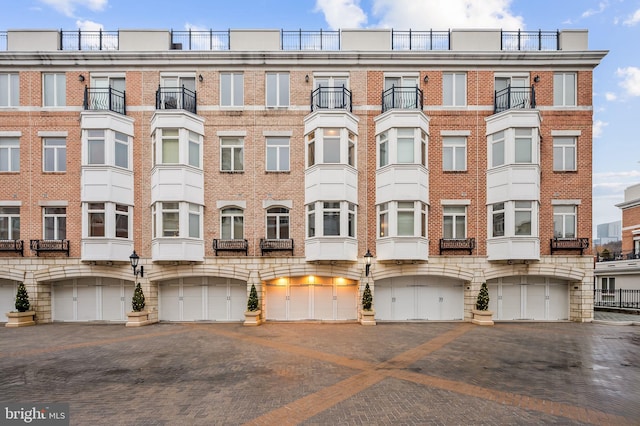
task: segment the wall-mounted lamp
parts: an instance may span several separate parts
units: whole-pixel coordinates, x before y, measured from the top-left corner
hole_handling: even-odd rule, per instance
[[[202,74],[199,74],[198,78],[199,82],[203,82],[203,78]]]
[[[365,266],[365,276],[369,276],[371,263],[372,261],[373,256],[368,249],[365,255],[364,254]]]
[[[84,82],[85,80],[85,79],[84,75],[80,74],[78,77],[79,82]]]
[[[307,75],[309,74],[305,75],[305,82],[308,83],[309,81],[309,75]]]
[[[139,257],[135,251],[135,249],[132,254],[130,256],[130,261],[133,271],[134,274],[137,278],[138,274],[142,277],[144,276],[144,270],[142,264],[138,270]]]
[[[423,79],[423,80],[425,84],[428,83],[429,79],[428,75],[425,75]]]
[[[536,75],[534,78],[534,82],[537,83],[541,80],[540,79],[539,75]]]

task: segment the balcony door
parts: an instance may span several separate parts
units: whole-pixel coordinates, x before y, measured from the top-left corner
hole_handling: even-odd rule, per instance
[[[91,109],[98,110],[116,110],[123,107],[122,95],[125,90],[125,77],[92,77],[91,89],[96,89],[91,99]],[[109,88],[110,88],[117,92],[111,94],[111,100],[109,97]]]
[[[314,90],[320,89],[318,92],[317,107],[323,109],[345,108],[344,89],[348,89],[348,77],[315,77],[314,82]]]
[[[527,108],[530,106],[529,79],[526,77],[506,76],[508,77],[496,77],[495,80],[496,105],[499,111],[514,108]],[[508,97],[506,88],[507,90],[508,86],[512,89]]]
[[[384,101],[386,105],[385,111],[389,109],[414,109],[418,107],[415,88],[418,88],[418,78],[409,76],[393,76],[391,77],[385,77],[384,84]],[[393,89],[392,92],[388,90]]]
[[[183,93],[183,87],[191,94],[195,93],[195,77],[188,77],[168,76],[162,78],[161,100],[163,107],[162,109],[185,109],[190,110],[193,95],[185,97]]]

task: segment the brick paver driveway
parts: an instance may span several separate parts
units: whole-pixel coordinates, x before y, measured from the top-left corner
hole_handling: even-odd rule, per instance
[[[382,323],[370,328],[356,324],[268,323],[258,327],[244,327],[240,324],[162,324],[130,329],[122,325],[52,324],[18,329],[0,328],[0,403],[70,403],[71,425],[233,425],[240,424],[373,425],[563,424],[640,425],[640,327],[563,323],[499,323],[492,327],[480,327],[465,323]]]

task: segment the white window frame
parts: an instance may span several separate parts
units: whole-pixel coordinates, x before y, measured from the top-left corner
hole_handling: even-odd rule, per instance
[[[534,227],[533,216],[534,212],[533,209],[533,201],[514,201],[514,236],[533,236],[534,232],[533,225]],[[524,232],[519,229],[519,218],[526,217],[528,214],[529,232]],[[526,219],[525,221],[521,223],[526,223]]]
[[[107,237],[107,226],[106,203],[102,202],[92,202],[86,203],[87,219],[87,238],[103,238]],[[93,219],[98,219],[101,217],[102,219],[102,234],[93,234],[94,230],[93,223]],[[97,226],[100,222],[95,222]]]
[[[0,173],[11,173],[20,171],[20,137],[0,137]]]
[[[235,108],[244,106],[244,74],[241,72],[222,72],[220,75],[220,107]],[[226,99],[225,93],[226,91],[225,85],[228,84],[229,99]],[[235,93],[239,91],[241,93]]]
[[[307,168],[315,165],[324,164],[337,164],[348,165],[355,168],[357,161],[357,135],[353,132],[345,127],[319,127],[305,136],[306,144],[306,158]],[[327,150],[329,142],[334,146]]]
[[[467,171],[467,136],[442,136],[443,149],[443,171]],[[462,156],[461,164],[458,164]]]
[[[389,207],[389,202],[385,203],[382,203],[377,206],[378,214],[378,227],[377,225],[378,233],[378,238],[382,238],[389,237],[389,214],[390,216]]]
[[[220,137],[220,172],[244,172],[244,137],[228,137]],[[229,168],[225,169],[224,159],[225,151],[230,151],[229,156],[230,160]],[[243,164],[237,165],[236,155],[239,155],[239,161]]]
[[[114,237],[129,240],[131,236],[131,228],[132,222],[131,206],[116,203],[114,206]],[[119,225],[121,219],[126,223],[126,235],[119,235]]]
[[[290,138],[285,136],[268,136],[265,138],[266,150],[266,154],[265,165],[266,171],[273,172],[286,172],[290,171]],[[275,167],[270,167],[270,164],[274,162],[275,160]]]
[[[106,151],[107,153],[107,130],[103,129],[89,129],[84,132],[85,134],[86,158],[85,165],[96,165],[101,166],[107,164]],[[94,152],[101,155],[101,160],[97,161],[91,158]],[[102,144],[102,150],[99,149],[99,144],[100,140]]]
[[[420,127],[393,127],[382,132],[376,136],[377,144],[377,161],[378,169],[390,165],[397,165],[401,164],[406,165],[421,165],[426,167],[427,155],[426,149],[427,135]],[[411,150],[412,158],[408,161],[402,157],[400,145],[401,141],[407,141],[411,139]],[[409,134],[413,131],[413,137]]]
[[[66,239],[66,228],[67,220],[66,207],[57,207],[49,206],[47,207],[43,207],[43,231],[42,235],[45,240],[59,240]],[[50,229],[51,234],[48,233],[47,219],[50,219],[52,227]]]
[[[0,228],[0,240],[16,240],[20,239],[20,206],[5,206],[0,206],[0,223],[4,227],[6,224],[6,236],[5,233],[5,229]]]
[[[577,136],[553,136],[553,171],[577,171]],[[572,165],[568,162],[573,162],[573,167]],[[558,163],[562,164],[558,168]]]
[[[201,205],[191,203],[187,203],[188,212],[187,217],[187,232],[188,238],[202,239],[203,219],[203,209]]]
[[[491,238],[500,237],[506,237],[506,215],[505,202],[490,204],[491,232]]]
[[[62,107],[66,106],[66,75],[63,73],[43,73],[42,78],[42,86],[43,90],[42,95],[43,107]],[[47,90],[51,84],[54,86],[50,89],[54,92],[50,95],[52,96],[47,95]],[[51,81],[48,84],[49,76],[53,76]]]
[[[389,150],[390,146],[389,137],[389,131],[387,130],[377,135],[378,155],[378,167],[381,168],[386,166],[390,164],[389,157]]]
[[[62,137],[42,137],[43,145],[43,172],[66,172],[66,138]],[[52,167],[49,169],[47,165],[48,159],[52,161]]]
[[[128,170],[130,169],[130,137],[123,133],[114,130],[114,145],[113,149],[114,155],[114,166]],[[125,164],[118,164],[121,160],[119,156],[119,152],[124,153]]]
[[[533,128],[514,128],[514,164],[533,164],[535,157],[533,151],[535,145],[533,139]],[[525,158],[521,158],[524,153]],[[528,142],[528,150],[526,145]]]
[[[291,234],[290,209],[286,207],[278,206],[272,206],[266,209],[266,213],[265,234],[267,239],[289,239]]]
[[[612,294],[615,293],[615,277],[601,277],[601,289],[603,293],[608,293]]]
[[[444,72],[442,75],[442,81],[443,93],[442,91],[443,106],[458,107],[463,107],[467,105],[467,72]],[[452,93],[448,97],[447,89]]]
[[[467,239],[467,205],[443,205],[443,239]],[[458,228],[461,222],[463,230],[462,231],[462,235],[459,235]],[[450,224],[447,224],[447,218],[450,218]],[[449,225],[451,228],[449,233],[447,229]]]
[[[315,136],[316,132],[313,131],[306,135],[305,134],[306,148],[306,167],[308,168],[314,166],[316,163],[316,141]]]
[[[265,76],[265,104],[267,108],[277,108],[288,107],[290,104],[290,93],[289,72],[268,72]],[[270,94],[270,90],[274,84],[275,88],[274,99]]]
[[[178,238],[181,236],[180,227],[180,202],[175,201],[169,202],[159,202],[160,212],[160,216],[159,218],[161,222],[159,228],[161,229],[163,238]],[[177,221],[169,220],[169,215],[173,216],[177,215]],[[170,224],[175,221],[175,226],[169,227],[168,224]]]
[[[491,167],[499,167],[507,164],[506,157],[506,131],[503,130],[490,135],[491,140],[490,145],[490,155]],[[501,154],[501,158],[496,155]]]
[[[236,206],[228,206],[220,209],[220,231],[221,239],[244,239],[244,209]],[[236,221],[240,220],[240,235],[236,235]]]
[[[412,200],[404,201],[390,201],[376,206],[377,214],[377,238],[381,239],[393,237],[409,238],[422,237],[426,237],[427,229],[427,204],[420,201]],[[400,233],[400,222],[399,218],[402,213],[408,213],[407,217],[411,216],[409,229]]]
[[[554,238],[564,239],[565,238],[577,238],[577,205],[553,205],[553,212]],[[573,229],[567,229],[572,227],[570,225],[571,220],[573,223]],[[559,231],[558,228],[562,228]]]
[[[316,213],[316,208],[315,203],[311,203],[306,206],[307,218],[307,238],[312,238],[317,236]]]
[[[19,73],[0,73],[0,108],[7,108],[18,107],[20,102],[19,89]]]
[[[554,106],[565,107],[573,107],[577,106],[577,79],[578,77],[577,72],[555,72],[553,79],[553,100]],[[567,90],[571,84],[573,92],[573,96],[571,99],[571,92]],[[569,76],[573,78],[573,82],[567,81]]]
[[[346,201],[328,200],[324,200],[313,203],[307,205],[307,238],[319,237],[332,238],[357,238],[357,205]],[[328,227],[337,223],[337,230]],[[332,234],[327,233],[328,230],[333,230]]]
[[[201,240],[203,233],[203,206],[198,204],[190,203],[183,201],[164,201],[155,203],[151,206],[152,210],[152,238],[183,239],[192,239]]]

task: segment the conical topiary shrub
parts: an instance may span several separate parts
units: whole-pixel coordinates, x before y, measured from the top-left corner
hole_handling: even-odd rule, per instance
[[[362,299],[362,308],[367,311],[371,310],[372,306],[372,294],[368,283],[366,283],[365,288],[363,292]]]
[[[247,303],[247,310],[251,312],[253,312],[259,310],[259,301],[256,288],[255,289],[255,284],[252,284],[250,291],[249,297]]]
[[[20,282],[18,286],[15,303],[15,309],[19,312],[25,312],[30,310],[30,304],[28,294],[24,283]]]
[[[137,284],[135,288],[133,297],[132,302],[132,308],[134,312],[142,312],[145,307],[146,302],[145,301],[145,297],[143,291],[142,291],[140,283],[137,283]]]
[[[487,286],[485,281],[485,283],[482,283],[481,288],[478,295],[476,303],[476,309],[481,311],[485,311],[488,310],[489,304],[489,295]]]

